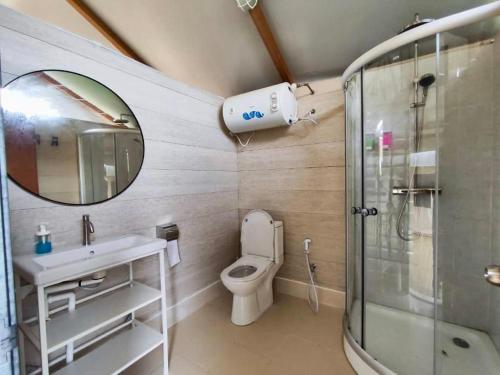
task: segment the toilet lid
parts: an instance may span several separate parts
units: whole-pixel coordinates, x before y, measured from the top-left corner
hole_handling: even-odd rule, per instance
[[[253,210],[246,215],[242,223],[241,236],[242,254],[260,256],[272,259],[274,258],[274,222],[271,216],[266,212],[262,210]]]

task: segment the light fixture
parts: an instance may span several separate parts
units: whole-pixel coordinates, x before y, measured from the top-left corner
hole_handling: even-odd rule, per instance
[[[243,11],[247,11],[253,9],[257,6],[258,0],[235,0],[239,8]]]
[[[131,122],[123,117],[127,117],[127,116],[133,119],[135,118],[130,114],[124,113],[120,114],[120,119],[115,119],[112,121],[116,124],[129,124],[127,123]]]

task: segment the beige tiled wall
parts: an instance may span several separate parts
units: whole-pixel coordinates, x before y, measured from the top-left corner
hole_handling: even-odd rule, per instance
[[[132,186],[121,195],[105,203],[82,207],[59,205],[35,197],[9,182],[11,234],[14,255],[33,252],[35,227],[41,222],[48,222],[52,232],[55,251],[64,245],[78,245],[81,241],[81,216],[88,213],[95,226],[95,238],[100,239],[109,236],[137,233],[155,236],[155,224],[167,222],[177,222],[180,232],[181,264],[169,271],[167,276],[168,302],[169,306],[218,280],[220,271],[236,258],[239,240],[237,156],[235,144],[224,132],[220,119],[220,109],[223,99],[165,77],[158,72],[110,50],[2,7],[0,13],[0,44],[2,48],[2,77],[4,83],[26,72],[47,68],[74,71],[96,79],[116,92],[131,108],[137,117],[145,138],[145,156],[142,170]],[[157,265],[147,261],[137,265],[136,276],[143,279],[152,278],[157,274]]]
[[[312,238],[311,259],[318,267],[318,283],[323,286],[340,290],[345,289],[344,240],[344,101],[340,79],[336,78],[314,82],[312,86],[316,93],[311,97],[306,90],[299,89],[299,114],[305,114],[312,108],[316,109],[316,117],[321,122],[317,126],[309,122],[302,122],[287,128],[278,128],[256,132],[249,145],[238,149],[239,193],[240,220],[250,209],[259,208],[269,211],[275,220],[284,220],[285,250],[285,262],[279,272],[280,276],[292,279],[305,281],[307,276],[304,260],[303,247],[303,239]]]

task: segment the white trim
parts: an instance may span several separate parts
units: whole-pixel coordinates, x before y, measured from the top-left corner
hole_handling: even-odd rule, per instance
[[[225,289],[220,280],[218,280],[201,289],[189,296],[183,299],[176,304],[167,308],[167,314],[168,328],[185,319],[208,303],[217,298]]]
[[[304,282],[281,277],[275,277],[275,284],[277,292],[285,294],[304,299],[307,299],[307,288],[310,285]],[[345,292],[325,287],[317,286],[319,300],[320,304],[343,309],[345,308]]]
[[[342,76],[342,82],[345,83],[353,73],[359,70],[364,66],[379,57],[387,53],[400,47],[421,39],[440,33],[480,21],[489,18],[500,15],[500,1],[496,1],[491,3],[445,17],[405,32],[383,42],[366,52],[353,62],[344,72]]]
[[[363,349],[354,339],[347,328],[346,321],[348,319],[347,315],[344,315],[343,328],[343,345],[345,354],[348,360],[358,375],[398,375],[386,367],[376,360]]]
[[[346,337],[343,337],[344,351],[346,356],[349,362],[358,375],[380,375],[364,362],[364,360],[361,358],[350,344]]]
[[[367,364],[367,362],[360,356],[356,350],[351,344],[345,334],[343,337],[344,351],[347,358],[349,362],[355,371],[359,375],[396,375],[396,374],[383,366],[383,372],[378,372]],[[371,357],[369,358],[374,361],[376,361]],[[353,344],[357,345],[356,343]]]
[[[168,328],[183,320],[222,294],[225,289],[220,280],[218,280],[207,286],[186,297],[174,305],[167,307],[167,320]],[[157,322],[149,323],[153,321],[157,321],[160,317],[160,311],[147,318],[145,322],[154,326]]]

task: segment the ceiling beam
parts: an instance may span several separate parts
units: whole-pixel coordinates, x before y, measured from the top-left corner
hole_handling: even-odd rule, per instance
[[[57,89],[88,108],[93,112],[110,122],[115,122],[113,117],[82,97],[78,94],[61,83],[46,73],[42,71],[39,75],[40,78],[44,80]]]
[[[289,82],[291,83],[295,81],[293,76],[289,69],[287,64],[280,50],[261,7],[260,2],[258,2],[255,8],[249,10],[249,13],[266,47],[275,66],[283,81]]]
[[[102,18],[98,15],[82,0],[68,0],[66,1],[100,33],[119,51],[123,54],[144,64],[148,65],[142,57],[126,42],[115,32],[111,28]]]

